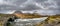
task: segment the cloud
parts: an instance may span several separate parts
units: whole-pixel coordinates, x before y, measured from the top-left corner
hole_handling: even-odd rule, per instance
[[[59,9],[59,7],[56,0],[46,0],[46,1],[45,0],[40,0],[40,1],[43,1],[39,3],[39,2],[36,2],[37,0],[27,0],[26,2],[23,3],[20,6],[22,9],[25,9],[26,8],[26,11],[27,9],[32,9],[32,10],[35,10],[35,9]],[[35,5],[36,7],[34,7]],[[38,1],[39,1],[39,0]],[[29,7],[28,6],[29,6]],[[32,8],[31,8],[32,7]]]
[[[7,9],[8,8],[3,8],[2,6],[2,8],[6,10],[22,10],[20,9],[25,10],[30,10],[43,9],[59,9],[60,5],[59,7],[57,3],[58,3],[58,0],[57,1],[55,0],[6,0],[8,1],[4,0],[0,0],[0,6],[3,5],[3,6],[7,7],[8,6],[13,6],[11,7]],[[42,2],[39,2],[40,1]],[[6,5],[7,6],[5,6],[5,5]]]
[[[0,0],[0,5],[10,5],[14,6],[17,5],[10,2],[2,0]]]
[[[60,7],[60,1],[58,0],[0,0],[0,10],[39,10],[43,9],[45,14],[46,10],[45,12],[46,9],[47,11],[50,10],[55,10],[53,11],[58,10],[58,11],[54,13],[59,13]],[[51,11],[47,12],[50,13],[50,12]],[[53,13],[52,11],[51,13]],[[43,13],[43,12],[42,11],[42,13]]]
[[[57,9],[58,7],[57,2],[54,0],[48,0],[46,1],[42,4],[43,6],[48,8],[49,9]]]
[[[10,11],[12,10],[3,10],[5,11],[0,11],[0,13],[5,14],[12,14],[17,10]]]

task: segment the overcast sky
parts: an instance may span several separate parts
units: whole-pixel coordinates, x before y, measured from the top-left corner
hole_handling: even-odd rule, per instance
[[[55,10],[53,11],[58,10],[57,12],[60,13],[60,0],[0,0],[0,11],[2,11],[7,10],[5,11],[12,10],[42,10],[40,9],[47,10]]]

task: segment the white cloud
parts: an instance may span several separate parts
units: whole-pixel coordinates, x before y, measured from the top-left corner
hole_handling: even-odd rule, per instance
[[[57,2],[54,0],[48,0],[46,1],[41,3],[44,8],[47,9],[45,8],[51,9],[49,8],[56,9],[58,8]]]
[[[17,5],[10,2],[2,0],[0,0],[0,5],[11,5],[15,6]]]
[[[13,11],[9,10],[3,10],[5,11],[0,11],[0,13],[5,14],[12,14],[17,10],[11,10]]]
[[[3,7],[1,8],[0,9],[2,9],[2,10],[4,9],[5,11],[6,9],[8,10],[11,9],[11,10],[19,10],[19,9],[21,10],[22,8],[23,10],[25,9],[28,10],[29,9],[30,10],[30,9],[32,10],[36,8],[38,10],[38,7],[39,9],[43,9],[44,11],[41,11],[41,13],[47,13],[48,14],[54,13],[53,11],[52,12],[48,10],[47,9],[58,9],[58,5],[57,5],[58,0],[56,1],[55,0],[47,0],[43,2],[40,2],[40,3],[36,2],[37,0],[27,0],[25,2],[23,1],[23,3],[20,2],[16,2],[16,0],[11,0],[11,1],[9,0],[9,1],[0,0],[0,5],[3,5],[4,6],[4,8]],[[6,6],[4,6],[4,5],[10,6],[11,5],[12,7],[6,7]],[[60,11],[57,11],[57,13]],[[17,0],[17,1],[19,1],[19,0]],[[19,3],[18,5],[17,3]],[[34,6],[36,6],[35,8]],[[45,10],[47,10],[46,12]],[[20,1],[22,1],[20,0]],[[19,6],[19,5],[21,5]],[[46,9],[44,10],[44,9]],[[41,0],[40,0],[41,1]],[[30,5],[30,6],[29,6]],[[29,7],[28,6],[29,6]],[[6,8],[5,8],[6,7]],[[60,8],[59,8],[60,9]],[[8,12],[9,13],[9,12]],[[32,13],[32,12],[31,13]],[[55,13],[56,13],[56,12]]]

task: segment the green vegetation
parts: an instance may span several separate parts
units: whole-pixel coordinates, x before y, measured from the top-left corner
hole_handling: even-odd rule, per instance
[[[47,16],[48,17],[48,19],[46,19],[46,21],[42,22],[42,24],[39,23],[36,26],[43,26],[47,24],[53,24],[54,25],[59,23],[60,24],[59,22],[60,22],[60,15],[54,15],[54,16]],[[13,15],[12,14],[0,14],[0,26],[3,26],[3,25],[1,25],[2,23],[5,23],[3,21],[5,21],[5,18],[7,19],[7,18],[13,17]],[[40,16],[36,14],[34,15],[34,14],[32,14],[30,15],[30,14],[25,15],[27,16],[29,15],[29,16],[35,16],[36,17]],[[9,22],[7,23],[8,26],[13,26],[12,23],[9,23]],[[37,16],[36,15],[37,15]]]
[[[0,26],[5,26],[3,25],[7,23],[6,22],[10,17],[14,17],[13,16],[12,14],[0,14]]]
[[[0,17],[10,17],[14,15],[11,14],[0,14]]]

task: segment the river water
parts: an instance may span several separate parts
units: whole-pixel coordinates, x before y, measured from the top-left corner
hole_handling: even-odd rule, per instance
[[[17,19],[15,20],[13,25],[16,26],[35,26],[36,24],[41,22],[48,18],[49,17],[41,17],[43,18],[39,18],[27,19]]]

